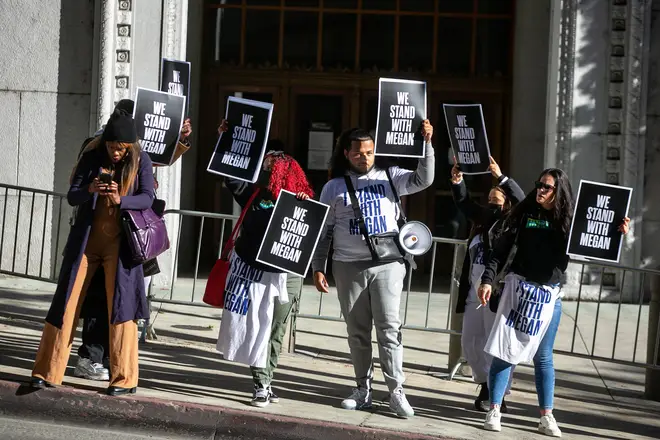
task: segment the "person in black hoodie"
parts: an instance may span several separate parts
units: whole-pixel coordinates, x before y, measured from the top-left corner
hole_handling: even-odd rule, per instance
[[[570,260],[566,252],[574,205],[573,191],[567,175],[561,169],[551,168],[543,171],[535,183],[536,189],[514,208],[505,223],[503,232],[488,259],[478,292],[479,300],[484,306],[490,300],[496,276],[503,271],[505,277],[495,322],[485,349],[493,358],[489,374],[491,408],[486,417],[484,428],[491,431],[501,431],[501,420],[500,407],[512,366],[522,362],[534,362],[536,386],[541,416],[538,427],[539,432],[550,436],[561,437],[561,432],[552,413],[554,392],[554,371],[552,351],[561,316],[560,282]],[[624,218],[618,230],[628,233],[629,218]],[[508,269],[503,270],[507,260],[511,262]]]
[[[468,247],[462,267],[456,313],[464,313],[461,342],[464,355],[472,370],[473,380],[480,385],[480,391],[474,403],[476,411],[488,412],[489,389],[487,381],[492,357],[483,350],[491,330],[496,315],[487,307],[480,307],[477,292],[484,269],[484,261],[492,243],[496,240],[501,228],[502,220],[509,210],[525,198],[525,194],[515,181],[502,174],[499,166],[491,156],[489,169],[498,182],[489,192],[487,206],[483,206],[470,199],[463,177],[456,163],[452,169],[451,176],[453,198],[458,208],[473,225],[468,241]],[[506,405],[502,401],[502,412],[506,412]]]
[[[280,399],[273,391],[271,385],[274,372],[277,366],[288,319],[293,308],[300,298],[303,282],[302,278],[256,261],[257,254],[274,210],[274,206],[281,189],[295,193],[298,199],[303,200],[313,197],[314,193],[304,172],[296,160],[282,151],[284,144],[275,138],[267,142],[267,150],[259,177],[255,184],[230,178],[225,178],[225,184],[232,194],[236,202],[243,208],[252,200],[241,225],[241,233],[235,244],[234,252],[242,265],[249,267],[252,273],[258,272],[265,275],[257,277],[263,285],[267,278],[271,280],[271,284],[275,284],[273,274],[286,277],[286,295],[290,299],[285,302],[274,300],[271,330],[266,349],[266,367],[250,367],[254,384],[253,398],[251,404],[257,407],[264,407],[271,403],[277,403]],[[222,327],[217,347],[231,345],[224,336]],[[227,121],[223,120],[217,131],[221,134],[229,129]],[[226,308],[223,312],[223,323],[227,323],[224,315],[229,312]],[[256,329],[248,329],[253,334]],[[257,191],[256,197],[250,197]],[[264,316],[259,314],[260,321]],[[250,326],[249,318],[246,326]]]

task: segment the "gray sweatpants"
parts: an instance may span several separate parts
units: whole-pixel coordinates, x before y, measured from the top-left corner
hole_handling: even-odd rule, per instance
[[[372,346],[371,342],[372,320],[375,326],[381,366],[385,380],[390,391],[402,386],[405,379],[403,371],[403,351],[400,315],[400,303],[406,269],[402,262],[379,264],[368,261],[362,262],[345,262],[333,261],[333,274],[336,284],[341,310],[347,326],[348,342],[358,386],[370,389],[373,377]]]

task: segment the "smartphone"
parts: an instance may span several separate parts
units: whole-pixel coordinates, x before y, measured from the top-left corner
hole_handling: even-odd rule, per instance
[[[104,172],[99,175],[99,179],[100,183],[106,184],[109,185],[112,181],[112,176],[110,173],[106,173]]]

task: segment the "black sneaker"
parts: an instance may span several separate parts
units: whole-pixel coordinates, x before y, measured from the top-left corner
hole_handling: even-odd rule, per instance
[[[506,403],[503,397],[502,403],[500,408],[500,412],[503,413],[508,413],[508,411]]]
[[[481,387],[480,392],[476,399],[474,403],[475,409],[480,412],[488,412],[490,409],[489,395],[489,391],[487,383],[481,383],[480,386]]]
[[[262,408],[267,406],[271,400],[271,393],[269,388],[259,387],[255,386],[253,394],[253,398],[251,401],[252,406],[258,407]]]

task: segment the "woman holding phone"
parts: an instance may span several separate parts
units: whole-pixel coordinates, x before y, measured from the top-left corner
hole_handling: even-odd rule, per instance
[[[550,168],[543,171],[535,183],[535,190],[513,209],[505,224],[505,231],[487,261],[478,292],[479,301],[485,306],[491,298],[493,281],[511,255],[514,244],[516,250],[504,279],[504,285],[495,321],[484,351],[493,356],[489,374],[491,408],[486,417],[484,428],[491,431],[501,431],[501,413],[500,408],[512,366],[522,362],[534,362],[535,380],[541,417],[538,426],[538,431],[548,436],[561,437],[561,432],[552,413],[553,405],[555,376],[552,351],[561,316],[560,281],[570,261],[566,251],[573,213],[574,201],[571,184],[565,172],[560,169]],[[627,234],[630,219],[624,218],[618,229]],[[525,319],[517,319],[518,310],[524,310]]]
[[[46,321],[32,373],[31,386],[38,388],[61,384],[65,372],[82,303],[97,268],[103,267],[105,275],[105,288],[110,326],[109,338],[110,364],[110,385],[107,389],[108,395],[120,395],[136,392],[138,377],[137,319],[148,318],[142,266],[131,263],[127,255],[120,225],[121,210],[143,210],[152,206],[154,180],[151,161],[148,155],[141,151],[132,117],[120,111],[115,111],[108,121],[100,142],[83,154],[73,175],[67,198],[70,205],[78,208],[67,242],[57,287]]]

